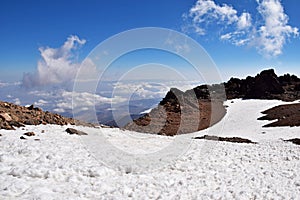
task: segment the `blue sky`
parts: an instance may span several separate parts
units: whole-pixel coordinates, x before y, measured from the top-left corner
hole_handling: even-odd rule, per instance
[[[21,80],[24,72],[35,72],[38,62],[41,58],[39,48],[60,48],[71,34],[85,41],[74,53],[74,62],[81,62],[93,48],[101,42],[114,34],[130,29],[144,27],[162,27],[182,31],[200,43],[210,55],[217,65],[222,75],[226,79],[231,76],[241,76],[258,73],[261,69],[273,67],[279,73],[291,72],[300,76],[299,61],[300,40],[295,28],[300,28],[300,13],[296,11],[300,3],[289,0],[247,0],[243,1],[229,0],[197,0],[128,0],[106,1],[97,0],[77,1],[56,0],[50,1],[40,1],[2,0],[0,4],[0,58],[0,81],[16,81]],[[267,24],[265,18],[269,18],[273,11],[278,11],[279,23],[283,26],[278,30],[270,29],[262,33],[274,33],[274,35],[266,37],[258,30]],[[282,41],[264,51],[265,46],[261,44],[267,41],[271,37],[275,37],[274,41]],[[243,25],[241,16],[251,15],[251,25],[247,25],[247,19]],[[208,12],[201,14],[203,6],[210,6]],[[273,10],[266,7],[267,2],[275,6]],[[240,27],[239,31],[243,31],[242,35],[236,34],[238,25]],[[237,12],[228,16],[228,11]],[[237,46],[237,42],[244,42],[243,45]],[[195,22],[196,17],[204,20]],[[205,33],[198,33],[200,28]],[[283,14],[278,8],[283,8]]]

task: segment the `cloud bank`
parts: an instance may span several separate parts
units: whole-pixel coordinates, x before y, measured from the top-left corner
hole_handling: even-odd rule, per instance
[[[23,86],[28,87],[43,86],[53,84],[59,84],[69,82],[74,79],[81,64],[80,62],[76,61],[76,51],[80,47],[85,44],[86,40],[82,39],[75,35],[70,35],[64,43],[60,48],[56,48],[44,47],[39,48],[41,58],[38,62],[36,72],[34,73],[25,73],[23,77]],[[87,66],[85,61],[85,67],[89,67],[96,68],[91,62],[89,66]]]
[[[254,21],[252,15],[248,12],[243,12],[239,15],[237,10],[228,4],[217,5],[214,0],[198,0],[194,6],[190,10],[188,15],[184,15],[184,17],[192,20],[191,25],[195,32],[200,35],[205,35],[211,24],[217,25],[220,30],[220,39],[224,41],[228,41],[237,46],[246,46],[255,47],[259,53],[267,57],[275,57],[281,54],[284,45],[291,36],[299,36],[299,31],[297,27],[293,27],[288,24],[289,17],[285,13],[280,0],[256,0],[257,4],[257,12],[260,17]]]

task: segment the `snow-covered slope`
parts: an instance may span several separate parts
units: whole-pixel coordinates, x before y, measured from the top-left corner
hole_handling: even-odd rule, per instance
[[[199,135],[210,134],[208,135],[229,136],[227,137],[236,136],[241,137],[249,139],[253,141],[270,140],[287,139],[295,137],[300,137],[300,127],[295,127],[291,128],[289,127],[271,127],[265,128],[262,126],[273,122],[268,120],[264,121],[258,120],[256,119],[264,115],[260,113],[270,108],[280,105],[286,104],[299,103],[300,101],[290,102],[285,102],[277,100],[249,100],[235,99],[226,101],[225,104],[227,106],[227,113],[223,119],[217,124],[207,129],[193,134]]]
[[[220,123],[208,130],[186,135],[184,137],[216,133],[223,136],[238,136],[251,139],[258,142],[258,144],[242,144],[200,140],[193,140],[187,151],[173,161],[152,171],[138,174],[125,172],[106,166],[97,160],[89,151],[82,138],[87,136],[70,135],[65,132],[66,126],[47,125],[33,126],[26,126],[25,130],[19,129],[12,131],[1,130],[0,145],[0,199],[155,199],[299,199],[300,193],[300,146],[285,142],[278,138],[287,138],[300,137],[300,129],[296,127],[266,128],[261,128],[266,122],[256,120],[261,111],[283,103],[279,101],[259,100],[236,100],[225,102],[229,106],[227,115]],[[135,133],[113,129],[103,129],[103,133],[108,140],[123,151],[145,153],[158,150],[173,141],[175,138]],[[24,140],[19,139],[26,131],[34,131],[37,135]],[[95,131],[90,128],[76,127],[89,133]]]

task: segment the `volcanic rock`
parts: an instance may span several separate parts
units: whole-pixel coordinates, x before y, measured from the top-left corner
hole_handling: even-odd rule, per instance
[[[222,141],[228,142],[239,143],[251,143],[255,144],[256,143],[251,141],[251,140],[243,138],[237,137],[223,137],[213,136],[205,135],[200,137],[196,137],[193,139],[203,139],[207,140]]]
[[[294,103],[296,104],[291,104],[281,105],[271,108],[262,112],[262,114],[264,114],[266,115],[257,119],[259,120],[278,120],[276,121],[266,125],[263,126],[265,127],[269,127],[288,126],[300,126],[300,103]]]
[[[278,77],[275,73],[273,69],[263,71],[259,74],[254,77],[249,76],[245,79],[231,78],[228,82],[224,83],[226,92],[227,99],[239,98],[250,99],[276,99],[286,101],[292,101],[296,100],[300,98],[300,80],[297,76],[293,75],[286,74]]]
[[[24,135],[29,136],[35,136],[35,133],[33,132],[27,132],[25,133],[24,134]]]
[[[283,141],[290,142],[291,142],[297,145],[300,145],[300,139],[299,138],[295,138],[293,139],[285,140]]]
[[[7,113],[0,113],[0,117],[4,120],[8,122],[12,121],[12,120],[11,116]]]
[[[88,134],[82,131],[77,130],[73,128],[67,128],[65,131],[70,134],[83,135],[88,135]]]
[[[273,69],[269,69],[271,70],[267,70],[263,71],[258,75],[254,78],[254,82],[253,83],[250,87],[248,92],[245,94],[245,98],[250,99],[258,99],[269,98],[269,95],[276,94],[280,94],[284,93],[284,89],[283,88],[280,84],[278,80],[278,78]]]
[[[64,117],[60,115],[52,113],[46,111],[46,112],[42,111],[42,109],[38,108],[37,108],[32,105],[28,107],[21,106],[6,102],[1,102],[0,100],[0,129],[14,130],[14,127],[21,127],[25,125],[29,125],[50,124],[65,125],[69,124],[74,125],[94,126],[95,125],[76,120],[69,118]]]
[[[201,85],[185,92],[184,92],[172,87],[156,108],[152,109],[151,112],[135,120],[124,127],[126,129],[140,132],[167,135],[173,135],[198,131],[207,128],[222,119],[226,112],[223,102],[227,99],[241,98],[246,99],[276,99],[286,101],[292,101],[300,99],[300,80],[297,76],[288,74],[278,77],[273,69],[265,70],[253,77],[249,76],[245,79],[231,78],[228,82],[221,84],[205,85]]]
[[[173,87],[162,100],[157,107],[151,110],[151,112],[139,118],[128,124],[123,128],[130,130],[146,133],[150,133],[171,136],[179,134],[189,133],[204,129],[218,122],[225,114],[225,109],[223,105],[223,100],[216,100],[206,99],[208,90],[207,87],[199,87],[195,89],[196,93],[190,90],[183,92]]]

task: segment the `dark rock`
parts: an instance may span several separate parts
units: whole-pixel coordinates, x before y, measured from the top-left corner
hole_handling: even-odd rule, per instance
[[[171,88],[170,90],[162,100],[159,104],[162,105],[164,105],[168,103],[172,105],[176,105],[175,106],[179,103],[179,101],[182,97],[184,93],[180,90],[176,88]],[[180,107],[179,110],[180,112]]]
[[[0,125],[2,129],[11,130],[15,130],[15,128],[11,126],[8,122],[5,121],[3,122],[4,121],[0,122]]]
[[[18,127],[24,127],[25,125],[17,121],[13,121],[9,122],[10,127],[11,126]]]
[[[300,139],[299,138],[295,138],[293,139],[285,140],[283,141],[290,142],[291,142],[297,145],[300,145]]]
[[[23,136],[21,136],[20,139],[27,139]]]
[[[88,135],[88,134],[82,131],[77,130],[72,128],[67,128],[65,131],[70,134],[83,135]]]
[[[278,78],[273,69],[269,70],[265,70],[261,72],[261,73],[254,77],[249,76],[245,79],[232,78],[226,83],[224,83],[226,91],[227,98],[230,99],[236,98],[253,99],[277,99],[285,101],[292,101],[296,100],[300,98],[300,86],[297,86],[300,84],[300,80],[297,76],[293,75],[286,74]]]
[[[266,110],[261,113],[266,115],[259,118],[257,119],[259,120],[277,120],[269,124],[264,125],[264,127],[269,127],[288,126],[300,126],[300,103],[295,103],[297,104],[288,104],[276,106],[267,110]]]
[[[300,91],[300,83],[299,83],[295,85],[294,90],[296,91]]]
[[[239,143],[251,143],[255,144],[256,143],[251,141],[251,140],[238,137],[224,137],[214,136],[204,135],[204,136],[192,138],[195,139],[203,139],[207,140],[222,141],[228,142]]]
[[[284,85],[291,84],[289,83],[296,82],[300,82],[300,80],[297,76],[288,74],[284,74],[283,76],[278,77],[279,82]]]
[[[210,93],[207,85],[202,85],[198,86],[192,89],[193,90],[188,90],[186,93],[191,96],[194,96],[195,95],[197,99],[209,99],[210,95]]]
[[[35,133],[33,132],[27,132],[25,133],[24,134],[24,135],[29,136],[35,136]]]
[[[253,99],[262,98],[270,98],[268,97],[272,94],[280,94],[284,93],[284,89],[283,88],[280,84],[278,80],[278,78],[273,69],[269,69],[271,70],[266,70],[261,72],[260,74],[255,77],[253,85],[251,85],[248,92],[246,93],[245,98],[249,99],[250,98],[255,98]]]
[[[34,109],[34,105],[30,105],[28,108],[28,110],[33,110]]]
[[[40,124],[38,120],[34,119],[29,119],[24,122],[26,125],[39,125]]]

